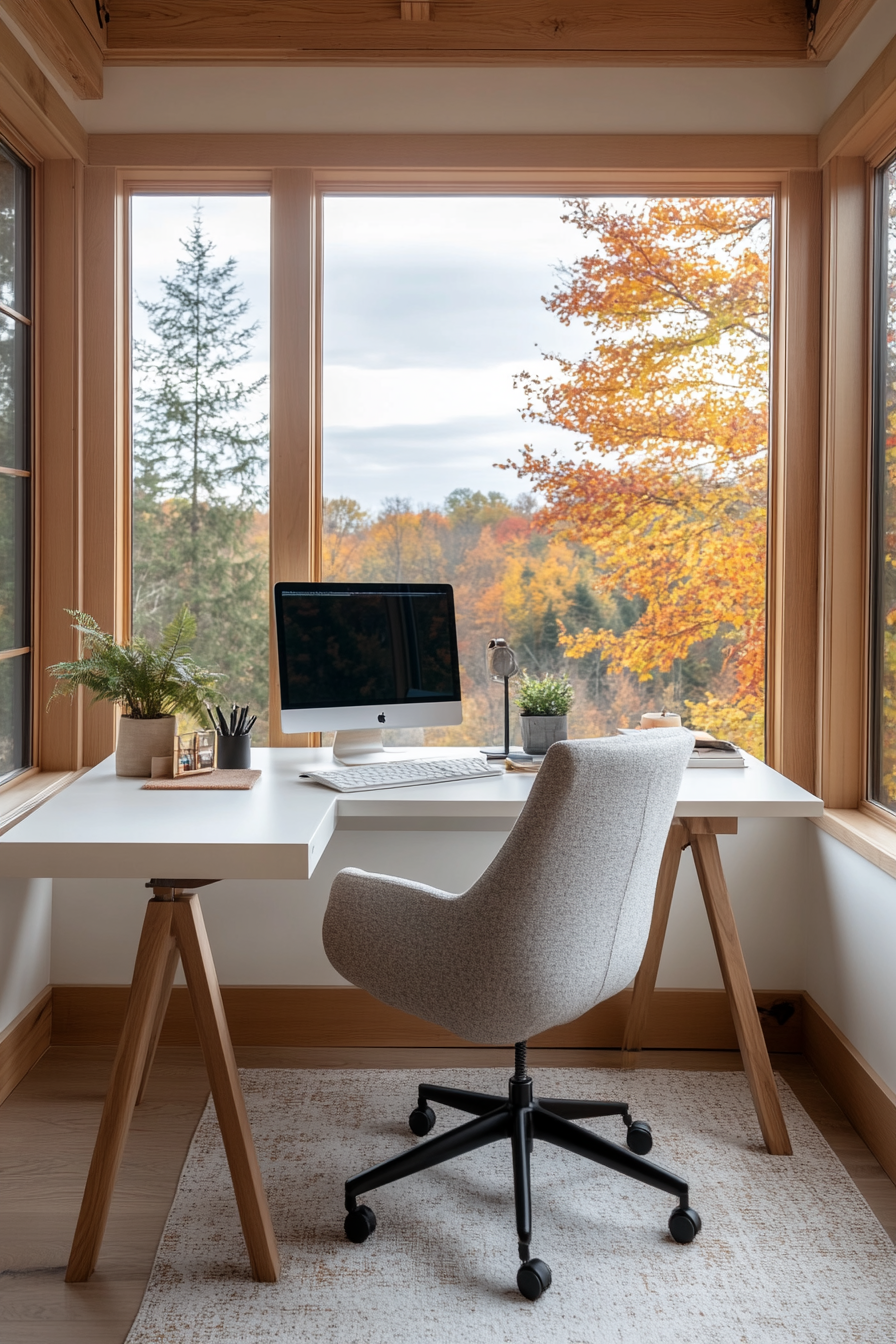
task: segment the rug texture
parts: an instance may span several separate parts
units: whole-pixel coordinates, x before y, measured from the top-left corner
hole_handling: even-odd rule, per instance
[[[282,1281],[271,1286],[251,1281],[223,1148],[211,1102],[197,1130],[129,1344],[281,1344],[337,1340],[341,1344],[675,1344],[888,1344],[896,1340],[896,1250],[828,1145],[783,1082],[778,1081],[795,1155],[770,1157],[763,1147],[744,1074],[576,1069],[535,1071],[536,1092],[546,1096],[629,1099],[634,1117],[649,1120],[655,1133],[651,1159],[686,1177],[704,1229],[691,1245],[676,1245],[665,1226],[676,1200],[540,1142],[533,1156],[534,1254],[551,1264],[554,1284],[538,1302],[528,1303],[515,1289],[517,1260],[509,1142],[500,1143],[363,1197],[376,1213],[379,1228],[363,1246],[349,1243],[342,1232],[344,1179],[416,1142],[406,1126],[419,1078],[504,1094],[509,1069],[428,1072],[248,1070],[240,1072],[282,1259]],[[622,1122],[606,1119],[584,1122],[611,1139],[623,1141]],[[437,1106],[437,1133],[466,1117]]]

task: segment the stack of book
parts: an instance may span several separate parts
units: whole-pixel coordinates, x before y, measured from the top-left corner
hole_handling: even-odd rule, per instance
[[[708,734],[698,734],[695,747],[688,763],[688,768],[745,768],[746,760],[741,750],[729,741],[713,738]],[[617,729],[619,735],[632,735],[647,731],[666,731],[662,729]]]

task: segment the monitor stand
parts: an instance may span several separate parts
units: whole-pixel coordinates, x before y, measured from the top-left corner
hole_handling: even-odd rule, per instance
[[[400,758],[401,752],[389,752],[383,747],[382,731],[377,729],[336,730],[332,750],[334,759],[345,765],[380,764]]]

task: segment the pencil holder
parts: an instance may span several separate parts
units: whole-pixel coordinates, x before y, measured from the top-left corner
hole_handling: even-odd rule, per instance
[[[222,770],[248,769],[251,765],[251,737],[248,733],[235,736],[223,735],[219,733],[217,739],[217,769]]]

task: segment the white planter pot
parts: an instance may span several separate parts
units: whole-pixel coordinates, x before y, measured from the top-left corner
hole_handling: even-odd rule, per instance
[[[119,720],[116,753],[116,774],[120,776],[150,778],[153,757],[173,757],[176,726],[176,716],[170,715],[152,719],[136,719],[123,715]]]
[[[567,715],[557,716],[522,715],[519,715],[523,750],[530,755],[543,755],[554,742],[568,740],[568,719]]]

